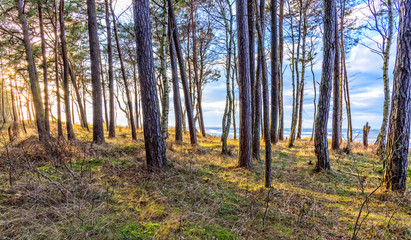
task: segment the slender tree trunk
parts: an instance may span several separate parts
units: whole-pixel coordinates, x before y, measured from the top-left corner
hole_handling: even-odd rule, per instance
[[[279,7],[279,42],[278,46],[279,50],[279,77],[278,98],[278,105],[279,119],[278,140],[284,140],[284,109],[283,104],[284,100],[283,95],[283,69],[284,47],[284,36],[283,32],[284,12],[284,0],[280,0]]]
[[[58,34],[58,24],[57,1],[59,0],[55,0],[54,4],[54,22],[55,20],[54,28],[55,46],[54,44],[55,65],[55,76],[56,88],[57,108],[57,120],[58,138],[63,138],[63,131],[61,117],[61,102],[60,89],[59,70],[59,66],[58,45],[58,41],[59,43]]]
[[[341,122],[340,113],[340,95],[339,97],[340,91],[340,52],[338,28],[338,15],[339,14],[335,14],[335,52],[334,65],[333,88],[333,104],[332,127],[332,150],[339,149],[340,145],[340,120]],[[336,10],[334,11],[337,13],[337,7],[335,6]]]
[[[265,0],[260,0],[260,11],[257,10],[259,16],[260,22],[257,21],[258,42],[259,48],[260,61],[262,76],[263,94],[263,98],[264,128],[265,150],[265,155],[266,159],[265,164],[265,187],[270,187],[272,179],[271,174],[272,169],[271,150],[271,145],[272,139],[270,135],[271,134],[270,127],[270,111],[269,98],[270,100],[269,92],[269,88],[268,73],[266,59],[264,50],[263,46],[264,42],[264,31],[262,27],[264,20],[264,16],[263,16],[265,5]],[[275,1],[272,1],[272,7],[276,5]],[[277,76],[277,72],[271,74]],[[276,81],[275,83],[276,87],[277,85]],[[274,67],[277,69],[277,66]]]
[[[237,62],[238,60],[236,52],[236,47],[234,43],[232,47],[233,49],[234,67],[232,70],[233,72],[231,88],[232,92],[232,105],[233,105],[232,109],[233,127],[234,139],[237,139],[236,114],[236,107],[235,88],[235,79],[238,79],[238,73]]]
[[[305,81],[306,61],[306,41],[308,28],[307,25],[307,18],[306,14],[307,10],[307,6],[304,6],[303,11],[303,25],[302,46],[302,51],[301,70],[300,87],[299,91],[300,93],[299,106],[297,134],[297,139],[301,139],[302,131],[303,114],[304,94]]]
[[[39,84],[36,67],[31,45],[28,27],[26,16],[24,9],[24,0],[15,0],[18,8],[18,12],[20,23],[22,27],[24,44],[26,55],[26,59],[28,64],[28,68],[32,97],[34,104],[36,112],[36,116],[37,128],[40,141],[47,143],[49,136],[45,127],[44,123],[45,121],[43,105],[41,99],[40,89]]]
[[[17,85],[15,85],[15,89],[13,89],[13,85],[12,78],[10,78],[10,87],[11,101],[12,113],[13,121],[11,127],[11,135],[10,139],[12,140],[16,139],[19,135],[20,130],[19,129],[19,123],[18,125],[19,119],[16,107],[16,98],[14,93],[17,89]],[[15,76],[14,77],[15,79]]]
[[[252,159],[252,128],[251,105],[251,90],[249,54],[249,40],[248,33],[247,10],[247,4],[246,0],[236,0],[237,31],[238,45],[239,57],[238,55],[239,75],[240,117],[240,133],[239,156],[239,167],[253,168]]]
[[[175,117],[175,141],[178,142],[183,142],[182,123],[182,110],[180,92],[178,75],[177,68],[177,64],[175,47],[173,39],[172,30],[169,22],[169,27],[168,31],[169,41],[170,62],[172,74],[173,94],[174,113]]]
[[[259,159],[260,144],[259,133],[258,134],[258,143],[255,143],[254,132],[254,128],[256,124],[255,117],[256,116],[255,111],[255,106],[256,106],[254,94],[255,94],[256,90],[255,91],[256,82],[255,57],[255,33],[254,28],[255,26],[254,19],[256,15],[255,12],[255,1],[257,0],[247,0],[247,5],[248,23],[249,31],[248,29],[249,39],[250,69],[251,91],[252,107],[251,105],[252,111],[252,119],[253,127],[252,125],[253,131],[253,153],[254,157],[256,157],[256,153],[254,150],[258,148],[258,158],[256,159]],[[260,82],[260,87],[261,85],[261,80]]]
[[[314,112],[313,119],[315,120],[316,119],[317,111],[317,106],[316,99],[317,95],[316,82],[315,75],[313,67],[314,66],[313,61],[313,57],[311,54],[310,59],[311,59],[310,63],[310,67],[313,81],[314,99],[313,97]],[[311,136],[310,141],[312,141],[314,137],[315,129],[315,122],[314,120],[313,122],[312,132]],[[313,45],[311,45],[312,47],[313,49]]]
[[[277,0],[271,0],[271,123],[270,128],[271,134],[271,142],[275,145],[278,141],[277,131],[278,123],[278,81],[279,77],[278,54],[278,50],[277,27]]]
[[[103,98],[104,108],[104,112],[106,125],[106,129],[107,131],[109,130],[108,123],[109,123],[108,116],[107,105],[106,90],[104,74],[102,61],[101,54],[101,50],[99,51],[100,67],[101,80],[102,88]]]
[[[139,121],[139,113],[138,108],[139,110],[138,92],[137,81],[137,76],[136,65],[133,61],[133,73],[134,91],[135,109],[135,110],[136,128],[138,129],[140,128]]]
[[[173,35],[176,51],[180,72],[184,93],[184,101],[186,106],[187,118],[189,126],[190,134],[190,140],[192,145],[197,145],[196,131],[194,122],[192,104],[187,82],[187,77],[185,69],[183,56],[179,40],[179,36],[178,34],[176,20],[175,18],[173,4],[171,0],[168,0],[168,8],[169,18]]]
[[[104,132],[103,118],[102,103],[102,94],[100,74],[100,70],[99,45],[97,21],[96,16],[96,5],[95,0],[87,0],[88,29],[89,35],[90,54],[91,66],[92,95],[93,115],[93,142],[98,144],[105,143]]]
[[[159,112],[159,105],[156,90],[156,83],[154,69],[154,63],[152,45],[150,20],[149,9],[149,1],[143,0],[133,0],[134,19],[137,50],[137,61],[138,65],[143,109],[144,127],[144,133],[147,167],[149,171],[157,170],[168,166],[166,156],[166,151],[162,134]]]
[[[197,99],[198,109],[200,130],[202,134],[203,137],[205,137],[205,130],[203,114],[202,108],[201,97],[202,93],[200,81],[198,74],[197,55],[197,48],[195,32],[196,34],[196,28],[193,15],[196,10],[196,6],[194,6],[194,0],[191,0],[191,26],[192,30],[191,32],[193,41],[192,45],[193,53],[193,67],[195,78],[196,87],[197,93]]]
[[[64,0],[60,0],[60,9],[59,13],[60,21],[60,33],[62,53],[63,63],[63,78],[64,100],[65,106],[66,120],[67,138],[70,140],[74,139],[75,137],[72,124],[72,119],[70,107],[70,102],[69,79],[69,65],[67,53],[66,41],[65,36],[64,13]]]
[[[407,170],[410,132],[411,114],[411,26],[411,1],[407,0],[401,2],[399,17],[400,15],[400,22],[398,36],[396,63],[395,67],[390,119],[389,124],[387,147],[386,153],[384,159],[384,181],[387,188],[393,191],[397,191],[402,193],[406,191],[407,183]]]
[[[336,4],[335,0],[330,0],[328,1],[324,0],[324,15],[323,22],[324,20],[323,51],[323,56],[322,73],[320,91],[318,106],[317,116],[315,120],[315,130],[314,143],[315,147],[314,149],[317,160],[315,167],[315,170],[319,171],[323,169],[327,170],[331,170],[328,152],[327,130],[327,126],[329,114],[330,101],[335,57],[335,14]]]
[[[261,99],[262,75],[262,66],[261,61],[262,63],[261,49],[264,49],[259,38],[258,41],[258,49],[257,68],[255,80],[253,106],[254,104],[254,111],[253,134],[253,156],[256,160],[261,161],[260,152],[260,145],[261,129],[263,126],[261,125],[262,115]],[[258,17],[256,22],[258,25],[258,21],[262,21]]]
[[[47,67],[46,46],[46,44],[44,34],[43,17],[42,10],[41,1],[38,1],[38,10],[39,16],[40,34],[41,40],[42,58],[43,75],[44,91],[44,106],[45,116],[44,114],[45,120],[45,128],[48,134],[50,134],[49,112],[49,99],[48,88]]]
[[[111,34],[111,26],[109,14],[109,5],[111,5],[111,0],[109,4],[109,0],[105,0],[105,17],[107,36],[107,40],[108,62],[108,68],[109,90],[109,138],[114,138],[116,134],[115,131],[115,111],[114,92],[114,88],[113,67],[112,47]]]
[[[384,51],[383,62],[383,70],[384,92],[384,99],[383,116],[383,120],[377,139],[375,143],[378,147],[377,148],[377,153],[379,156],[383,156],[386,149],[386,145],[385,145],[387,134],[387,130],[389,115],[390,94],[389,77],[388,71],[389,67],[390,49],[392,44],[393,32],[393,4],[392,0],[387,0],[388,12],[388,34]]]
[[[118,36],[118,33],[116,21],[113,9],[111,9],[111,11],[113,18],[114,33],[117,46],[118,55],[119,57],[122,75],[123,81],[125,88],[126,95],[127,101],[127,107],[128,105],[130,123],[132,135],[132,139],[135,140],[137,139],[136,135],[136,131],[133,113],[133,108],[132,99],[126,74],[123,60],[122,53]]]
[[[160,68],[163,86],[162,108],[161,121],[163,136],[166,140],[168,137],[168,128],[169,106],[169,91],[170,93],[169,81],[167,78],[167,64],[166,59],[167,25],[167,1],[164,0],[163,3],[164,5],[162,10],[163,18],[160,42],[160,59],[161,63]]]

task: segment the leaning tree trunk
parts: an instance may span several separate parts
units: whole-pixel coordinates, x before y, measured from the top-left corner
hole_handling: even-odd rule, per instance
[[[251,105],[251,90],[249,54],[249,40],[248,33],[247,10],[247,4],[246,0],[236,0],[237,31],[238,43],[238,66],[239,80],[240,118],[240,133],[239,156],[239,167],[251,168],[253,167],[252,160],[252,128]]]
[[[389,113],[390,95],[389,97],[390,92],[389,81],[389,75],[388,73],[389,67],[390,49],[392,44],[393,32],[393,5],[392,0],[387,0],[388,10],[388,24],[389,22],[388,31],[388,36],[386,41],[386,45],[384,50],[383,61],[384,61],[383,66],[383,70],[384,92],[384,98],[383,117],[383,121],[375,144],[377,144],[377,155],[381,156],[383,157],[386,147],[385,142],[386,142]]]
[[[134,123],[133,108],[132,99],[126,74],[123,60],[122,53],[120,46],[120,42],[119,41],[116,21],[113,9],[111,9],[111,11],[113,18],[114,33],[116,42],[118,55],[120,62],[122,76],[126,94],[128,110],[129,110],[129,116],[132,135],[132,139],[135,140],[137,139],[136,132],[135,121]]]
[[[307,10],[308,9],[304,8],[303,18],[303,22],[302,51],[302,61],[300,84],[300,89],[298,90],[300,93],[299,105],[298,122],[297,139],[301,139],[302,135],[303,114],[304,94],[305,81],[306,61],[306,41],[308,28],[307,23]]]
[[[278,121],[278,89],[279,68],[278,63],[278,51],[277,47],[278,43],[277,34],[277,0],[271,0],[271,63],[271,121],[271,142],[275,145],[278,141],[277,131]],[[264,82],[263,85],[264,87]]]
[[[134,19],[137,50],[137,59],[139,74],[141,96],[142,98],[144,126],[144,133],[147,167],[149,171],[159,170],[160,169],[168,166],[166,156],[166,151],[161,128],[159,106],[156,89],[156,82],[154,70],[154,63],[152,46],[151,31],[149,7],[149,1],[145,0],[133,0]]]
[[[15,0],[18,8],[18,13],[21,26],[22,24],[23,35],[23,39],[26,55],[26,59],[28,64],[28,68],[32,97],[36,113],[35,113],[39,138],[41,142],[47,143],[49,136],[46,129],[44,122],[45,121],[43,104],[42,104],[39,84],[35,62],[31,45],[28,26],[26,16],[24,9],[24,0]]]
[[[42,10],[41,1],[38,1],[38,9],[39,17],[40,33],[41,41],[42,59],[43,75],[44,91],[44,106],[45,116],[44,114],[45,120],[44,118],[45,123],[45,127],[48,134],[50,134],[49,110],[49,97],[48,88],[47,67],[46,46],[45,36],[44,38],[44,32],[43,17]]]
[[[335,14],[335,52],[334,65],[333,88],[333,104],[332,127],[332,149],[339,149],[340,145],[340,120],[341,122],[340,113],[340,49],[339,44],[338,23],[337,18],[339,14]]]
[[[95,0],[87,0],[88,29],[89,35],[90,54],[91,66],[92,95],[93,115],[93,142],[98,144],[105,143],[104,134],[103,116],[102,99],[102,94],[100,74],[99,41],[97,32],[96,5]]]
[[[327,170],[331,170],[328,151],[327,130],[327,126],[329,114],[330,100],[334,67],[335,47],[335,18],[336,0],[324,0],[324,16],[323,20],[324,24],[323,43],[323,56],[322,73],[320,90],[317,114],[315,121],[315,129],[316,129],[314,138],[315,152],[317,159],[315,170],[319,171],[323,169]]]
[[[60,33],[62,53],[63,63],[63,80],[64,100],[65,106],[66,120],[67,138],[70,140],[74,139],[75,137],[72,124],[72,120],[70,102],[69,79],[69,64],[68,60],[66,43],[65,34],[64,15],[63,17],[64,11],[64,0],[60,0],[60,9],[59,13],[60,21]]]
[[[409,146],[411,115],[411,1],[407,0],[402,2],[400,9],[400,22],[398,35],[396,63],[395,67],[393,89],[387,146],[384,162],[384,179],[387,189],[400,192],[405,192],[407,185],[407,166]]]
[[[183,140],[182,125],[182,111],[179,83],[177,68],[177,64],[175,47],[173,39],[172,32],[170,24],[168,30],[169,42],[170,62],[172,74],[173,94],[174,113],[175,117],[175,141],[178,142],[182,142]]]
[[[107,36],[107,40],[108,62],[108,68],[109,90],[109,138],[114,138],[115,136],[115,115],[114,88],[113,67],[112,47],[111,36],[111,26],[109,14],[109,3],[110,5],[109,0],[105,0],[105,17]]]
[[[189,126],[190,134],[190,140],[192,145],[197,145],[196,131],[195,126],[193,114],[192,103],[190,94],[187,81],[187,73],[186,75],[184,60],[181,47],[179,40],[179,35],[177,29],[177,25],[175,17],[173,4],[172,0],[168,0],[168,10],[169,18],[173,35],[176,51],[180,72],[184,93],[184,101],[186,106],[187,118]]]

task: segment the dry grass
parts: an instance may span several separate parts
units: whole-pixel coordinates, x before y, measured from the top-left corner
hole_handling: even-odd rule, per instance
[[[107,144],[97,146],[90,143],[91,134],[76,127],[78,140],[71,142],[62,141],[53,143],[53,151],[45,151],[34,137],[23,136],[11,144],[3,139],[0,154],[0,239],[310,239],[350,239],[360,207],[365,198],[359,182],[363,185],[365,194],[369,194],[378,186],[381,179],[382,168],[371,147],[365,151],[360,144],[355,143],[351,154],[347,155],[341,151],[330,152],[332,172],[313,173],[314,154],[312,144],[307,140],[297,141],[294,148],[287,148],[284,141],[273,147],[273,180],[272,189],[268,190],[263,187],[264,162],[254,162],[255,168],[251,171],[237,168],[238,140],[228,140],[232,156],[220,155],[220,139],[210,136],[205,138],[198,136],[199,146],[193,147],[187,143],[189,136],[185,134],[183,144],[175,144],[173,131],[166,143],[168,160],[171,166],[168,170],[155,174],[145,172],[145,158],[143,134],[138,132],[138,141],[132,141],[128,129],[117,127],[117,139],[107,139]],[[371,196],[362,216],[368,214],[361,227],[358,237],[364,239],[411,239],[411,200],[409,195],[404,198],[380,189]],[[11,168],[12,186],[9,180]],[[263,160],[265,151],[261,151]]]

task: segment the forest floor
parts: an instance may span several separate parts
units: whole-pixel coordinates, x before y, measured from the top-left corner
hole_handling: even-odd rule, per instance
[[[365,151],[359,143],[354,143],[351,155],[340,151],[330,151],[332,172],[313,172],[315,158],[312,143],[308,139],[298,140],[293,148],[286,147],[286,141],[273,146],[273,181],[271,190],[264,188],[264,161],[254,161],[254,170],[237,168],[238,140],[229,140],[230,156],[224,156],[220,154],[221,145],[220,138],[210,136],[202,137],[198,134],[199,146],[194,147],[187,143],[189,136],[184,134],[184,144],[175,144],[172,130],[167,142],[167,156],[170,168],[160,173],[150,174],[145,169],[145,150],[142,130],[138,131],[138,140],[133,142],[127,128],[117,128],[117,139],[106,139],[107,143],[99,146],[91,144],[92,134],[75,126],[77,141],[55,141],[47,152],[34,135],[35,131],[9,143],[6,131],[0,132],[0,239],[315,239],[350,239],[355,231],[359,239],[411,239],[411,202],[410,191],[403,196],[387,192],[380,185],[382,174],[382,163],[373,153],[373,145]],[[410,168],[408,174],[408,189],[411,185]],[[264,160],[263,142],[261,154]],[[362,205],[362,215],[358,217]]]

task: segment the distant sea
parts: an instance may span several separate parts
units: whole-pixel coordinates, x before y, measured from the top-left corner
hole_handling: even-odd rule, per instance
[[[220,127],[210,127],[205,129],[207,133],[213,136],[215,136],[220,137],[222,133],[222,128]],[[363,130],[361,129],[353,129],[353,141],[362,141],[363,135]],[[374,143],[375,142],[379,132],[379,129],[371,129],[369,135],[368,140],[370,144]],[[310,128],[303,128],[302,131],[302,138],[310,138],[312,133],[312,129]],[[290,128],[285,128],[284,131],[284,136],[285,138],[289,138],[290,134]],[[346,140],[347,138],[347,129],[343,129],[342,131],[343,139]],[[229,134],[229,138],[234,138],[234,132],[232,127]],[[332,135],[332,129],[328,129],[328,138],[331,139]],[[239,129],[237,129],[237,139],[239,135]]]

